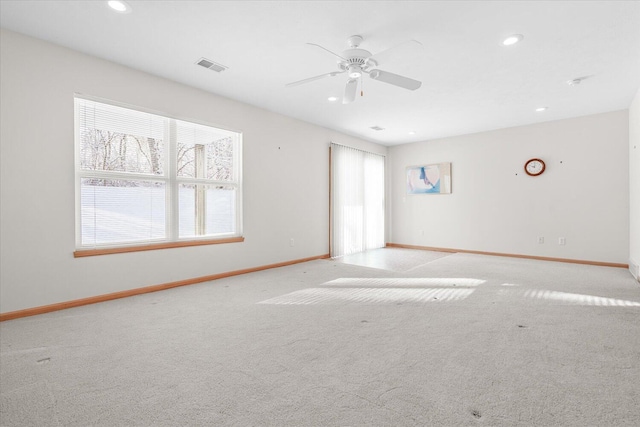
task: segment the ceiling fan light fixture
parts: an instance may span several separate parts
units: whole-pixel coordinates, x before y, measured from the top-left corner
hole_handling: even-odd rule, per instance
[[[121,0],[110,0],[106,3],[110,8],[116,12],[121,13],[130,13],[132,9],[130,5],[129,5],[125,2]]]
[[[349,71],[348,74],[351,79],[356,79],[361,77],[363,72],[361,68],[356,66],[351,66],[353,67],[349,67]]]
[[[516,44],[521,41],[523,40],[524,36],[521,34],[513,34],[503,40],[502,44],[505,46],[508,46]]]
[[[357,88],[358,84],[358,80],[356,79],[350,79],[347,83],[345,87],[345,91],[344,96],[342,102],[344,104],[348,104],[354,101],[356,97]]]

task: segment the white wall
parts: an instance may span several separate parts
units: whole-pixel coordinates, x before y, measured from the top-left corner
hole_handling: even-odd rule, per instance
[[[0,313],[136,288],[314,256],[328,254],[328,145],[332,141],[384,154],[384,147],[201,91],[2,29],[0,40],[1,86],[0,124],[1,205],[0,218]],[[73,98],[74,92],[100,97],[165,113],[172,116],[200,121],[243,132],[244,154],[244,243],[171,249],[74,259],[74,143]],[[289,238],[295,238],[295,247],[289,247]]]
[[[391,202],[393,223],[389,234],[390,242],[402,244],[618,263],[627,263],[629,251],[629,207],[628,114],[627,110],[595,115],[392,147],[388,155],[391,168]],[[452,195],[405,195],[405,170],[406,166],[452,161]],[[540,177],[529,177],[522,168],[526,160],[536,156],[546,162],[546,171]],[[558,245],[559,236],[567,238],[565,247]],[[545,244],[537,244],[538,235],[545,238]]]
[[[640,265],[640,91],[639,89],[629,111],[629,166],[630,186],[629,190],[630,208],[630,251],[629,260],[630,268],[636,270],[633,273],[640,282],[640,275],[637,270]]]

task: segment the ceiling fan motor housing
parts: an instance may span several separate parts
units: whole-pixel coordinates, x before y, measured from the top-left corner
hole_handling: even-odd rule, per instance
[[[368,58],[372,56],[370,52],[363,49],[348,49],[343,52],[342,56],[347,59],[347,65],[353,65],[364,66],[366,63]]]
[[[367,61],[372,55],[368,50],[354,48],[345,50],[341,55],[348,60],[340,63],[340,69],[347,70],[350,78],[359,78],[366,70],[371,65]]]

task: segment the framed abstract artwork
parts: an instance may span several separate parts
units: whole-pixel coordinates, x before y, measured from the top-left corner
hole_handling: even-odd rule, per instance
[[[407,194],[451,194],[451,162],[447,163],[442,163],[419,166],[414,166],[408,167],[406,171],[407,179]]]

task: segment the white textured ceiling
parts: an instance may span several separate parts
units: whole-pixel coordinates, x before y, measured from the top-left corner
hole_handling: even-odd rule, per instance
[[[636,1],[464,1],[142,1],[128,0],[133,12],[121,15],[110,10],[104,1],[0,1],[0,26],[243,102],[386,145],[393,145],[628,108],[640,84],[640,2]],[[314,42],[338,53],[347,48],[346,38],[355,34],[365,37],[361,47],[375,53],[414,38],[424,45],[420,50],[399,49],[377,67],[423,81],[422,88],[412,92],[364,77],[364,95],[348,105],[327,102],[329,95],[341,96],[347,79],[345,74],[286,89],[286,83],[337,70],[334,56],[305,43]],[[203,56],[230,68],[219,74],[193,64]],[[521,33],[525,40],[507,48],[500,44],[507,35]],[[565,81],[582,76],[593,76],[577,86],[568,86]],[[543,114],[533,111],[541,105],[549,107]],[[372,125],[383,127],[384,131],[371,130]]]

